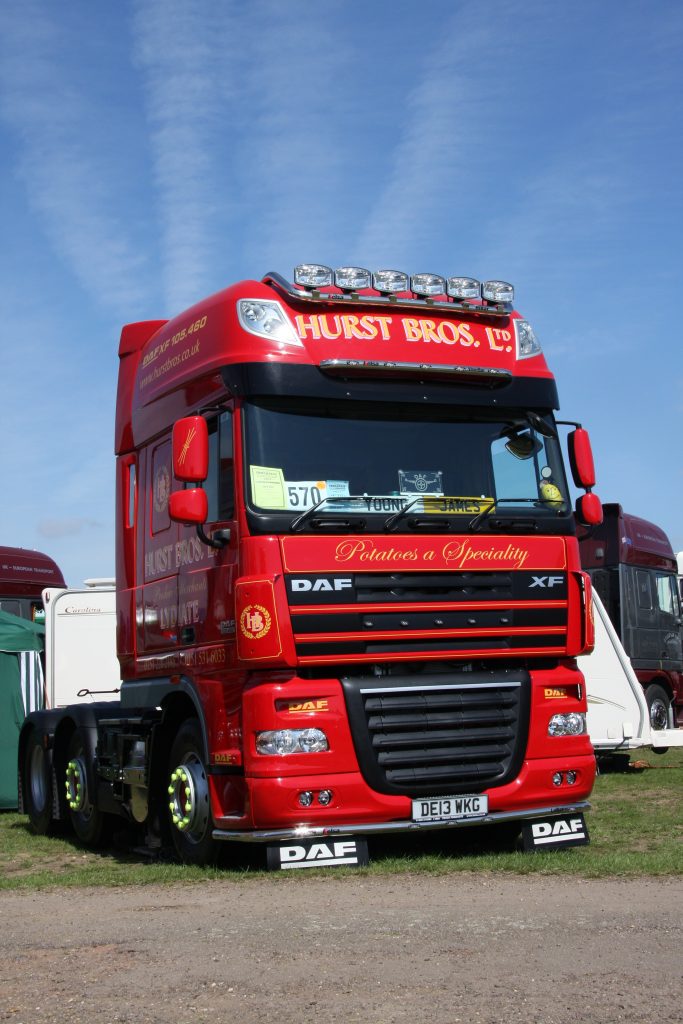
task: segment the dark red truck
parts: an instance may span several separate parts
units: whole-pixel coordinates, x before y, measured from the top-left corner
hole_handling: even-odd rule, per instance
[[[37,551],[20,548],[0,546],[0,610],[33,621],[41,621],[45,618],[41,595],[45,587],[64,587],[65,583],[61,570],[49,556]]]
[[[603,504],[603,522],[588,533],[580,531],[581,563],[588,571],[645,692],[653,729],[683,727],[683,658],[681,605],[677,577],[677,561],[670,542],[663,530],[651,522],[624,512],[620,504]]]

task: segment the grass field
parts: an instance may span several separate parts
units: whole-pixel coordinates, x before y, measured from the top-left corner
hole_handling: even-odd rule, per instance
[[[359,870],[372,874],[480,872],[510,872],[520,874],[567,874],[588,877],[683,874],[683,749],[660,756],[646,750],[633,752],[612,769],[606,765],[597,780],[587,818],[591,845],[556,852],[526,853],[507,850],[491,829],[443,832],[424,836],[373,840],[370,845],[371,866]],[[0,812],[0,889],[35,888],[50,886],[137,885],[156,883],[196,882],[216,877],[242,879],[265,871],[263,851],[238,847],[231,867],[199,869],[161,861],[151,862],[137,854],[111,848],[101,851],[85,850],[70,839],[34,836],[30,833],[26,817],[10,812]],[[295,873],[298,877],[309,875],[308,871]]]

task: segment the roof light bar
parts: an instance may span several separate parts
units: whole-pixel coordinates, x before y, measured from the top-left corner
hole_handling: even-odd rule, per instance
[[[511,306],[514,301],[514,287],[510,283],[499,280],[489,280],[482,283],[475,278],[461,277],[450,277],[446,279],[440,275],[425,273],[410,275],[399,270],[383,269],[372,272],[362,267],[342,266],[334,270],[323,264],[301,264],[294,268],[294,283],[310,291],[314,291],[334,285],[346,294],[340,297],[347,301],[358,300],[357,291],[374,290],[396,302],[395,295],[412,291],[414,295],[446,305],[451,300],[457,302],[484,303],[479,310],[483,315],[487,310],[486,303],[496,306],[506,305]],[[278,282],[286,291],[287,283],[278,275],[273,273],[263,279]],[[363,296],[364,301],[388,301],[375,296]],[[319,296],[301,296],[315,299]],[[405,301],[411,301],[405,295]]]
[[[425,273],[422,273],[411,276],[411,290],[416,294],[426,296],[430,296],[446,294],[446,282],[444,278],[434,274]]]
[[[481,299],[481,283],[476,279],[461,277],[450,277],[447,281],[447,294],[452,297],[459,300],[470,299]]]
[[[370,288],[372,285],[372,273],[364,268],[352,267],[342,267],[335,270],[334,277],[335,284],[340,288],[344,290],[358,290]]]
[[[506,282],[497,280],[491,280],[484,282],[482,290],[483,298],[488,301],[498,303],[512,303],[514,299],[514,289],[512,285]]]
[[[307,288],[315,289],[332,285],[333,281],[333,273],[332,269],[324,265],[308,264],[302,264],[294,268],[294,280],[296,284],[301,285]]]
[[[392,270],[379,270],[373,274],[373,286],[376,290],[386,294],[404,292],[409,290],[409,278],[407,274],[403,272]]]

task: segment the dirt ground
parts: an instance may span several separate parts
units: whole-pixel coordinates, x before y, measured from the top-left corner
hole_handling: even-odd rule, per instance
[[[683,879],[654,879],[584,881],[541,877],[459,876],[339,877],[332,870],[327,877],[275,876],[183,886],[0,893],[0,1019],[14,1024],[148,1022],[182,1024],[206,1020],[245,1022],[333,1021],[395,1022],[567,1024],[579,1022],[680,1022],[683,1018]]]

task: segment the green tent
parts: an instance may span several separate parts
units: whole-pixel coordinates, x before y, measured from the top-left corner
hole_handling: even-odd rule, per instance
[[[0,611],[0,809],[13,809],[17,807],[17,764],[19,732],[27,711],[35,709],[41,705],[42,683],[42,671],[36,655],[44,648],[44,628],[14,615]]]

